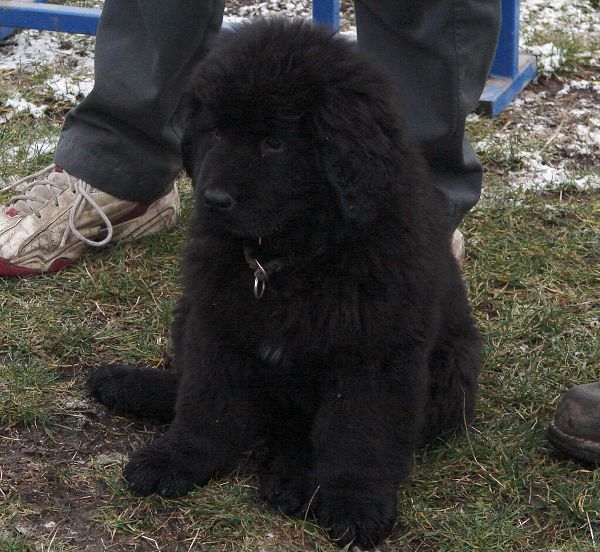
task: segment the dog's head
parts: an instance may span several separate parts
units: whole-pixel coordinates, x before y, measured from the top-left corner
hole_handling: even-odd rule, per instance
[[[349,224],[363,224],[372,221],[385,203],[393,183],[398,181],[403,168],[401,126],[391,104],[391,88],[385,76],[370,59],[358,53],[352,45],[329,30],[303,21],[272,19],[243,25],[234,32],[225,34],[197,70],[192,82],[183,148],[184,164],[195,185],[197,207],[206,223],[245,237],[267,236],[282,231],[291,224],[316,220],[319,213],[334,211]]]

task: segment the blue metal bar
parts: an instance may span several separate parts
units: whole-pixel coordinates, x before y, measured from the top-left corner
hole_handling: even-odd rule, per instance
[[[478,104],[477,111],[491,117],[495,117],[510,104],[525,87],[532,81],[536,74],[536,60],[534,55],[519,55],[519,62],[518,69],[515,75],[511,77],[504,77],[491,74],[488,79]]]
[[[519,73],[519,0],[502,0],[502,21],[499,39],[495,56],[491,71],[491,75],[514,78]]]
[[[97,28],[101,10],[93,8],[82,8],[50,4],[38,4],[31,2],[24,2],[12,0],[0,0],[0,25],[15,28],[26,28],[84,34],[95,35]]]
[[[312,16],[315,21],[325,24],[337,30],[340,24],[339,19],[339,15],[340,7],[339,0],[313,0]]]
[[[0,25],[0,42],[4,40],[9,36],[14,33],[16,29],[13,27],[4,26]],[[34,0],[34,2],[46,2],[46,0]],[[0,14],[0,23],[2,22],[2,18]]]

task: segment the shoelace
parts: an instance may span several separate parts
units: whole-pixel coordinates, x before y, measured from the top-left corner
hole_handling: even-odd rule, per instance
[[[50,201],[54,201],[55,205],[59,206],[57,190],[64,192],[68,187],[77,195],[70,209],[68,225],[61,240],[60,247],[64,247],[69,236],[72,232],[78,239],[91,246],[100,247],[110,242],[113,236],[113,228],[109,219],[102,209],[90,195],[92,186],[64,172],[57,172],[57,180],[49,180],[48,176],[54,172],[55,164],[51,164],[42,170],[10,183],[0,189],[3,192],[25,185],[20,191],[26,192],[10,199],[7,205],[12,205],[20,201],[25,203],[30,212],[26,214],[33,214],[39,218],[42,217],[38,209]],[[107,235],[102,241],[93,241],[82,235],[77,228],[77,223],[86,206],[87,202],[98,215],[106,225]],[[45,185],[51,198],[39,196],[27,191],[34,187],[34,186]]]

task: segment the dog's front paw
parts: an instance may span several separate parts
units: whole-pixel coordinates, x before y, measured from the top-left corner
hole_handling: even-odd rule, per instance
[[[373,488],[362,488],[343,485],[335,486],[323,485],[315,488],[314,497],[310,509],[320,526],[326,529],[331,539],[335,541],[341,547],[352,544],[361,548],[371,548],[378,545],[381,541],[391,533],[396,517],[396,494],[388,489],[381,489],[379,493]]]
[[[182,468],[174,457],[173,452],[165,446],[153,445],[142,449],[134,455],[124,469],[123,474],[131,491],[136,494],[145,496],[155,493],[168,498],[174,498],[182,496],[189,492],[196,482],[192,472]]]
[[[261,498],[280,510],[287,515],[298,515],[303,511],[306,504],[306,490],[307,484],[305,480],[299,476],[295,476],[278,473],[268,473],[260,475],[260,492]]]

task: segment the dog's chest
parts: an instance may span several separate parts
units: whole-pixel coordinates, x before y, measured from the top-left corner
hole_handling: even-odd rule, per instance
[[[293,409],[295,413],[303,412],[310,413],[316,408],[320,394],[321,379],[318,364],[310,361],[284,345],[273,341],[265,340],[259,346],[257,355],[260,360],[259,377],[264,383],[264,389],[273,401],[282,406]]]
[[[285,350],[283,345],[278,343],[266,340],[259,344],[257,352],[258,358],[269,365],[275,367],[286,363]]]

